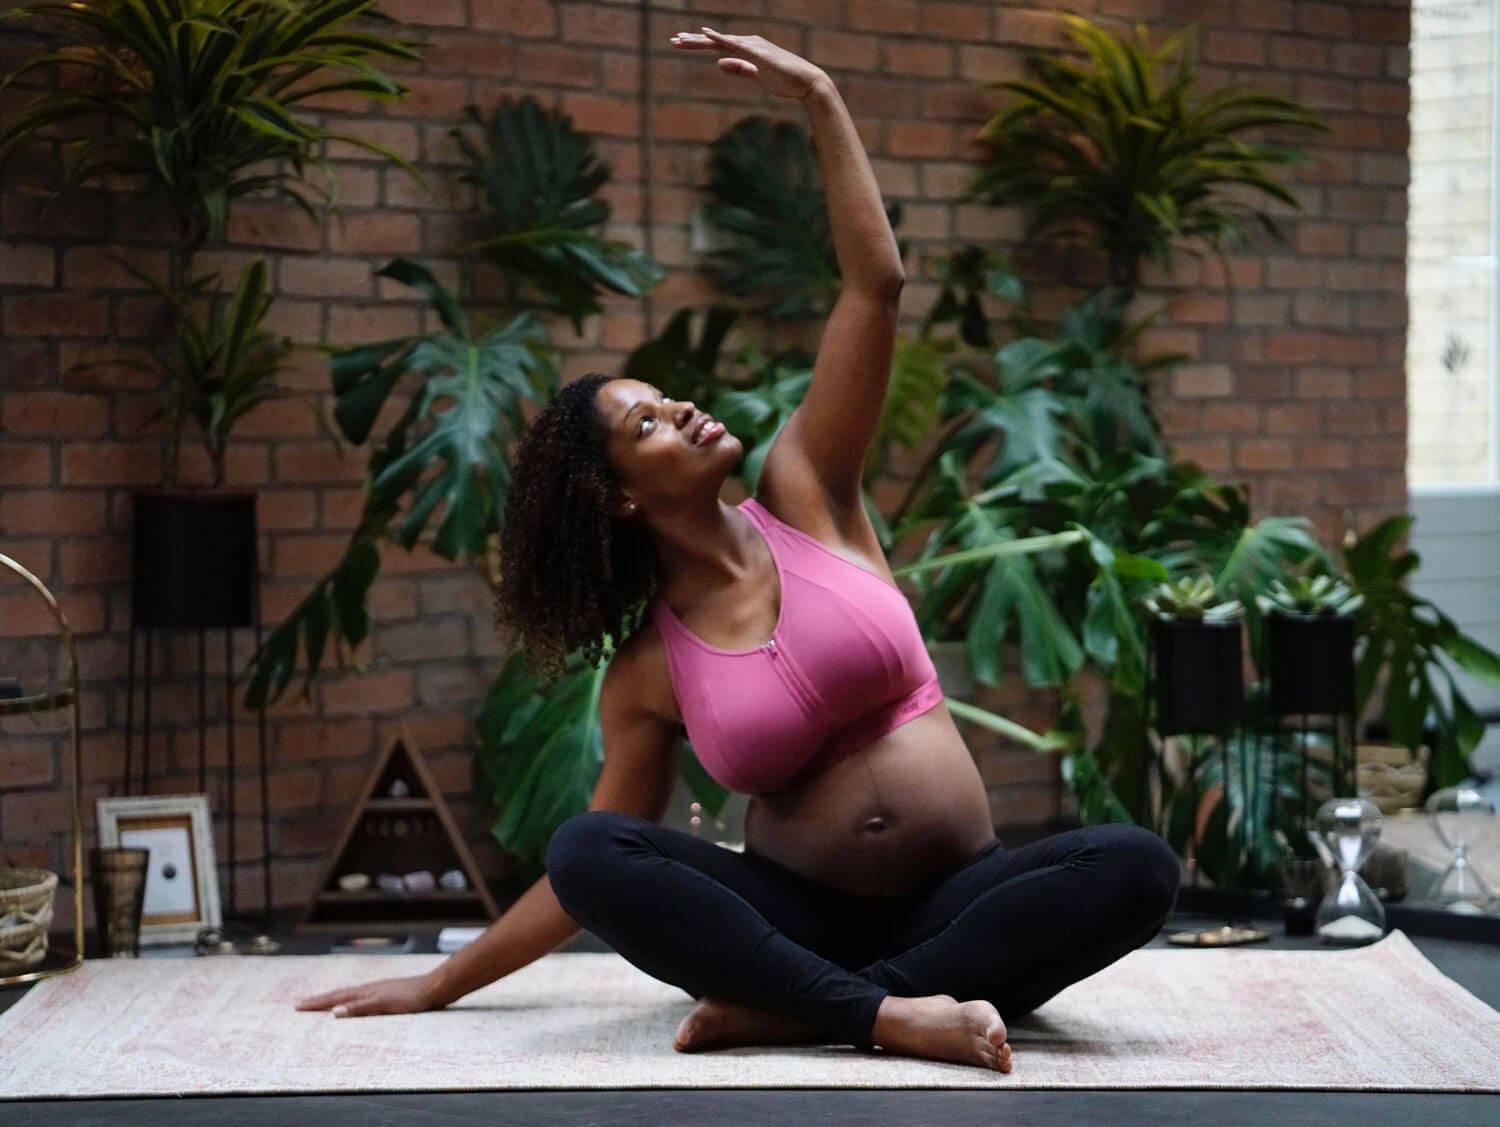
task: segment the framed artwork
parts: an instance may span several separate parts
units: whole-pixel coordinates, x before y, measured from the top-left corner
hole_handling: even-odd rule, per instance
[[[145,848],[150,852],[140,935],[142,945],[193,942],[201,928],[221,925],[222,920],[207,795],[189,795],[104,798],[96,801],[100,846]]]

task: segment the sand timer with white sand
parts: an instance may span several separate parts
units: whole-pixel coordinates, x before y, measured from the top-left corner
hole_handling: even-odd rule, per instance
[[[1425,807],[1432,820],[1435,833],[1452,854],[1450,862],[1438,880],[1431,898],[1451,911],[1472,914],[1485,914],[1494,903],[1494,894],[1471,861],[1470,852],[1495,822],[1495,806],[1491,799],[1473,787],[1461,785],[1439,790],[1429,797]]]
[[[1383,819],[1379,808],[1368,799],[1343,797],[1330,799],[1318,809],[1315,830],[1310,830],[1309,835],[1325,862],[1339,869],[1338,883],[1326,894],[1317,911],[1314,930],[1325,942],[1354,945],[1372,942],[1381,938],[1385,930],[1385,910],[1377,896],[1359,874],[1359,868],[1372,854],[1379,838]]]

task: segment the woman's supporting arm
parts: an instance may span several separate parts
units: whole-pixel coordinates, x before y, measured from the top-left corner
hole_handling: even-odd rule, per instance
[[[298,1002],[298,1010],[332,1010],[339,1018],[436,1010],[547,955],[582,929],[565,910],[545,874],[474,940],[426,974],[374,981],[334,990]],[[644,666],[640,649],[628,643],[612,657],[601,688],[599,708],[605,746],[603,767],[591,798],[589,810],[616,810],[659,821],[667,808],[677,775],[677,724],[652,710],[643,703],[652,695],[642,689],[642,679],[651,676],[650,666]]]

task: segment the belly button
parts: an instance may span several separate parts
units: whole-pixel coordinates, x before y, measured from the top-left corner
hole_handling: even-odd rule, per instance
[[[861,827],[862,832],[871,833],[879,833],[884,831],[887,827],[887,823],[883,817],[878,815],[868,818]]]

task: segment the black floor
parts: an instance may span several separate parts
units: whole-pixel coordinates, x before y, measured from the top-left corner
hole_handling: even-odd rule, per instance
[[[873,1125],[903,1127],[933,1123],[1082,1125],[1207,1123],[1215,1127],[1273,1124],[1277,1127],[1409,1127],[1493,1127],[1500,1122],[1500,1096],[1477,1095],[1298,1092],[1108,1091],[627,1090],[564,1092],[506,1092],[19,1102],[0,1104],[0,1122],[135,1127],[163,1124],[315,1124],[319,1127],[373,1127],[459,1123],[619,1127],[680,1123]],[[1412,935],[1411,940],[1439,969],[1493,1007],[1500,1009],[1500,946]],[[1278,924],[1264,924],[1274,937],[1259,948],[1322,949],[1316,941],[1284,937]],[[1176,916],[1166,931],[1219,921]],[[22,991],[0,989],[0,1011],[10,1005]],[[570,949],[603,949],[584,935]],[[1149,946],[1166,946],[1165,932]]]

